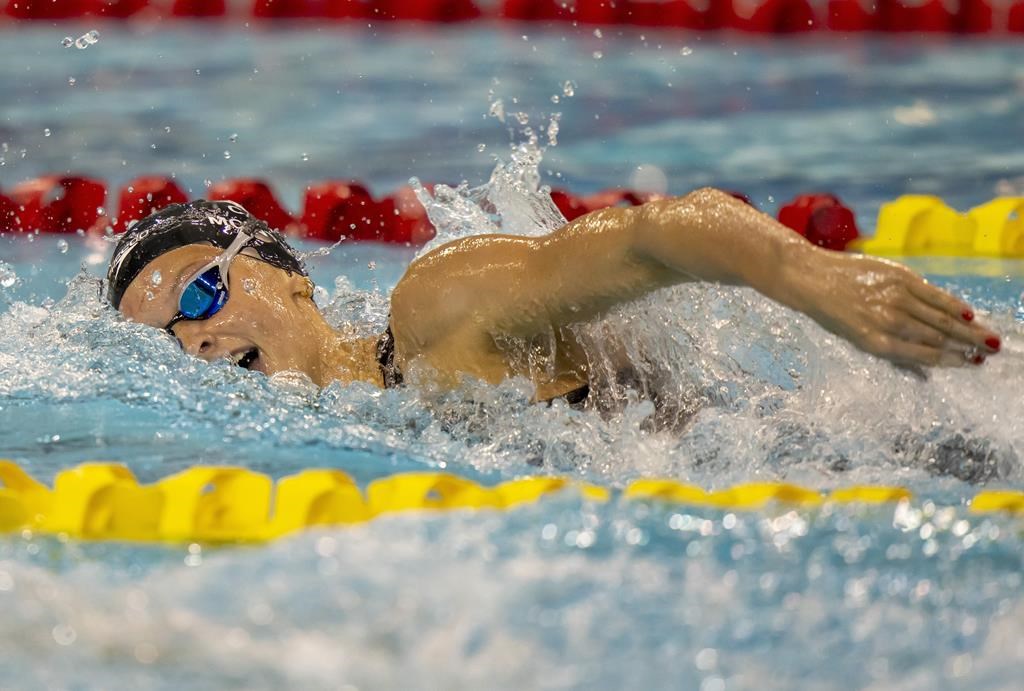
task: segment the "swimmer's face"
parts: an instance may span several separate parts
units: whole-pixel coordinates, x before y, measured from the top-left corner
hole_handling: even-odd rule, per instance
[[[234,258],[229,271],[229,299],[215,315],[205,320],[183,320],[174,325],[173,330],[186,352],[206,360],[229,359],[267,374],[288,370],[301,371],[317,381],[320,373],[319,340],[314,332],[317,309],[308,294],[307,279],[297,274],[288,272],[243,254]],[[120,310],[131,320],[163,329],[178,311],[178,300],[185,283],[201,268],[222,251],[208,245],[188,245],[165,253],[147,265],[128,287],[121,301]]]

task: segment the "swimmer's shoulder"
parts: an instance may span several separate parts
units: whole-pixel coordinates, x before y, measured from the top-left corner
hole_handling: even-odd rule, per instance
[[[532,240],[524,237],[492,234],[461,238],[438,247],[412,262],[396,286],[391,297],[392,327],[397,344],[403,344],[417,351],[428,349],[453,338],[460,340],[481,338],[489,334],[493,322],[503,316],[498,313],[516,287],[512,285],[499,285],[492,279],[496,274],[493,267],[525,263],[525,258],[532,246]]]
[[[421,359],[437,370],[465,373],[487,380],[499,381],[507,375],[507,367],[493,340],[493,324],[501,316],[496,313],[514,286],[494,285],[488,278],[488,269],[496,262],[514,262],[519,260],[517,255],[529,249],[529,239],[515,236],[483,235],[459,239],[436,248],[413,262],[399,281],[391,295],[391,327],[394,339],[396,360],[403,369]]]

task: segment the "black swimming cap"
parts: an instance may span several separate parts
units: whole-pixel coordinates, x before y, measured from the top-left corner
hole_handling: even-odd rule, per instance
[[[208,244],[225,250],[243,229],[255,237],[246,246],[253,249],[262,261],[287,271],[307,276],[307,271],[293,248],[288,244],[283,235],[252,215],[243,207],[235,202],[197,200],[184,204],[172,204],[138,222],[121,235],[113,253],[107,275],[108,286],[107,295],[111,304],[117,309],[129,284],[141,273],[145,266],[166,252],[191,244]]]

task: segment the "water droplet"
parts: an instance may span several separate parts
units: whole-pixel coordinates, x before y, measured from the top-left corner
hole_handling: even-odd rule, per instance
[[[171,127],[169,126],[165,126],[164,129],[165,133],[170,133],[171,131]]]
[[[693,53],[693,49],[689,46],[685,46],[681,48],[679,52],[681,56],[688,56],[692,54]]]
[[[595,28],[593,32],[593,35],[598,38],[602,38],[603,34],[600,28]]]
[[[162,273],[158,270],[154,270],[151,276],[150,282],[153,286],[157,286],[161,285],[162,281]]]
[[[197,68],[195,71],[196,76],[201,74],[201,70]]]
[[[529,117],[527,113],[519,111],[521,112],[516,112],[514,116],[519,123],[519,124],[523,125],[527,125],[529,121]]]
[[[7,288],[13,287],[17,281],[17,276],[13,268],[9,265],[1,261],[0,262],[0,287]]]
[[[89,43],[94,44],[98,42],[100,34],[97,30],[92,30],[87,33],[84,36]]]
[[[592,56],[595,60],[599,60],[603,58],[603,52],[601,51],[593,51]]]
[[[50,137],[51,135],[51,131],[49,128],[45,128],[43,132],[45,138],[46,137]]]
[[[551,96],[551,102],[556,104],[560,102],[560,96],[556,94]]]
[[[477,151],[479,152],[484,152],[486,149],[486,144],[482,143],[477,145]]]
[[[549,144],[551,147],[557,146],[557,137],[560,129],[559,122],[557,117],[552,117],[547,129],[547,136]]]
[[[69,248],[69,243],[64,239],[60,239],[57,244],[59,252],[62,254],[66,254]]]
[[[147,290],[145,294],[145,298],[147,301],[151,301],[155,299],[155,294],[151,291]]]
[[[77,638],[77,634],[74,628],[67,624],[57,624],[52,630],[52,636],[57,644],[63,646],[68,646],[73,644]]]
[[[245,292],[250,294],[254,291],[256,287],[255,282],[252,278],[245,278],[242,282],[242,287]]]
[[[642,164],[637,166],[630,178],[630,187],[638,191],[659,194],[665,194],[668,189],[668,183],[667,176],[661,168],[652,164]]]
[[[369,270],[375,270],[377,266],[375,261],[371,261],[369,262],[368,262],[367,266]]]
[[[76,83],[76,81],[77,81],[75,77],[69,77],[68,80],[68,84],[73,87]]]
[[[231,154],[230,151],[225,150],[223,153],[223,156],[226,160],[231,158]]]
[[[83,50],[87,48],[90,44],[83,35],[74,41],[74,45],[76,49]]]
[[[66,48],[70,48],[74,44],[74,40],[69,36],[65,36],[61,41],[61,45]]]
[[[150,146],[151,149],[157,149],[157,144],[153,143]]]
[[[574,97],[576,85],[571,81],[565,81],[562,87],[563,95],[567,97]]]
[[[309,160],[309,154],[305,152],[304,151],[301,155],[301,159],[304,163],[305,162]]]
[[[504,102],[500,99],[496,99],[490,104],[489,111],[489,116],[496,118],[501,122],[505,122]]]
[[[229,137],[229,141],[233,143],[237,141],[238,137],[238,133],[232,133]]]

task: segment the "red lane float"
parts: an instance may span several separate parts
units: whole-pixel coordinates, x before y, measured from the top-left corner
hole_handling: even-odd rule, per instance
[[[553,189],[550,194],[552,200],[567,221],[571,221],[589,212],[589,210],[580,198],[573,195],[566,191],[558,189]]]
[[[832,250],[842,251],[854,240],[860,237],[853,212],[841,202],[839,198],[831,194],[803,194],[779,208],[778,221],[805,237],[814,244]]]
[[[98,0],[94,9],[94,13],[99,16],[110,19],[126,19],[137,15],[150,8],[150,0]]]
[[[62,0],[58,2],[51,0],[11,0],[7,3],[6,14],[19,19],[40,20],[55,20],[81,18],[95,11],[98,7],[98,0]]]
[[[551,199],[567,221],[571,221],[589,212],[610,207],[623,207],[636,206],[665,196],[652,193],[640,193],[624,189],[609,189],[584,197],[579,197],[563,190],[556,189],[551,191]]]
[[[135,179],[121,188],[117,215],[112,226],[116,232],[121,232],[133,221],[141,220],[152,213],[174,203],[185,203],[189,198],[173,179],[157,176],[146,176]]]
[[[879,28],[884,31],[893,32],[930,32],[934,33],[949,32],[954,29],[953,14],[946,6],[943,0],[878,0]]]
[[[373,18],[402,21],[436,22],[447,23],[467,21],[481,17],[482,13],[479,7],[471,0],[379,0],[375,4]]]
[[[237,202],[247,209],[250,213],[263,220],[272,228],[287,233],[295,222],[292,216],[280,205],[267,183],[253,178],[247,178],[222,181],[209,186],[206,197],[211,200],[225,200]]]
[[[722,26],[752,33],[794,33],[810,31],[820,26],[814,10],[808,0],[732,0],[731,4],[727,2],[720,3],[720,12],[724,17]]]
[[[954,23],[958,31],[963,33],[976,34],[991,32],[995,25],[994,9],[990,0],[960,0],[959,7],[955,15]]]
[[[9,197],[17,206],[14,219],[15,226],[12,230],[45,232],[50,233],[68,233],[91,228],[102,215],[106,196],[106,188],[103,183],[83,177],[53,175],[22,182],[11,191]]]
[[[12,199],[6,195],[0,194],[0,232],[4,232],[8,230],[20,229],[17,218],[18,204]]]
[[[1019,1],[1012,5],[1009,11],[1007,21],[1007,27],[1010,32],[1019,33],[1024,33],[1024,0],[1017,0]]]
[[[465,21],[482,17],[519,21],[566,22],[588,25],[624,25],[702,30],[730,29],[759,33],[795,33],[817,28],[837,31],[942,32],[978,34],[1007,31],[1024,33],[1024,0],[961,0],[951,3],[947,0],[828,0],[823,8],[814,0],[345,0],[238,0],[233,9],[226,0],[9,0],[3,4],[6,15],[19,19],[55,21],[95,16],[113,19],[150,18],[220,18],[229,14],[266,20],[309,19],[451,22]]]
[[[499,16],[504,19],[523,21],[552,21],[556,20],[571,21],[575,18],[576,8],[571,6],[566,2],[558,0],[504,0],[501,4],[499,11]]]
[[[436,234],[412,187],[405,186],[382,198],[374,198],[364,185],[355,181],[328,181],[310,184],[304,193],[302,214],[294,217],[279,203],[266,181],[249,178],[220,181],[206,191],[205,198],[233,200],[245,206],[252,214],[289,235],[325,242],[344,240],[422,245]],[[144,175],[120,188],[117,218],[108,218],[103,210],[107,190],[101,182],[82,177],[54,175],[23,182],[0,199],[0,232],[99,232],[109,226],[120,233],[132,222],[168,205],[188,201],[188,196],[172,178]],[[806,194],[780,207],[778,219],[816,245],[836,250],[844,249],[859,236],[853,212],[832,194]],[[587,213],[603,208],[637,206],[666,196],[613,188],[582,197],[557,189],[551,192],[552,201],[569,222]],[[730,190],[730,195],[751,205],[749,197]]]
[[[875,7],[875,3],[868,0],[829,0],[827,7],[827,15],[825,26],[832,31],[845,32],[852,32],[875,31],[878,26],[878,18],[876,13],[870,10]]]
[[[436,236],[436,231],[429,220],[425,209],[419,201],[414,190],[409,186],[403,186],[394,192],[391,196],[395,206],[395,227],[393,234],[395,241],[416,245],[424,243]],[[425,185],[428,191],[433,192],[433,185]]]
[[[345,218],[350,215],[350,209],[362,207],[372,202],[371,193],[362,185],[355,182],[328,181],[314,184],[308,187],[305,194],[301,222],[304,236],[313,239],[327,241],[336,241],[346,234]]]
[[[213,18],[226,16],[227,11],[226,0],[173,0],[170,13],[173,17],[186,18]]]
[[[361,0],[254,0],[252,8],[252,16],[261,19],[308,19],[319,18],[342,19],[359,19],[377,16],[372,3]]]
[[[618,8],[630,5],[630,0],[592,0],[588,2],[577,2],[575,20],[582,23],[589,24],[608,25],[618,23],[624,11]]]

